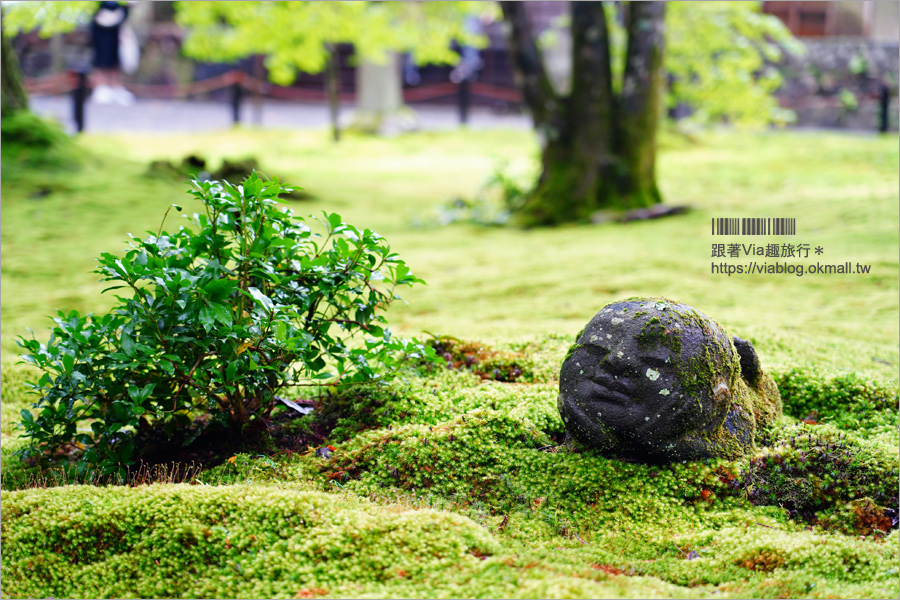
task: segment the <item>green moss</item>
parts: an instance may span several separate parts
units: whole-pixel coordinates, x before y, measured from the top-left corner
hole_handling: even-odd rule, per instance
[[[411,424],[434,426],[467,412],[484,408],[500,411],[524,419],[545,433],[556,433],[563,429],[561,420],[555,406],[556,396],[555,383],[523,385],[484,381],[471,373],[441,370],[424,377],[412,376],[399,379],[386,385],[349,388],[335,392],[321,399],[321,408],[311,418],[311,426],[324,431],[333,441],[343,441],[362,431]]]
[[[294,597],[302,589],[331,589],[350,583],[382,583],[395,579],[423,579],[450,564],[466,570],[502,548],[486,531],[465,517],[432,511],[390,511],[345,498],[338,502],[330,495],[265,487],[201,487],[158,485],[141,488],[110,488],[74,487],[2,493],[5,517],[11,520],[2,528],[4,593],[17,597]]]
[[[72,172],[83,164],[83,157],[72,138],[67,135],[59,123],[45,119],[27,110],[21,110],[6,116],[0,121],[0,131],[3,141],[2,147],[3,177],[4,183],[21,179],[23,169],[46,169],[67,171]]]
[[[844,430],[857,430],[864,429],[873,433],[898,428],[898,390],[896,381],[888,382],[879,381],[853,373],[829,373],[812,367],[800,368],[795,367],[778,374],[775,379],[781,392],[785,412],[797,418],[815,422],[825,422]]]
[[[434,349],[438,356],[444,359],[447,367],[456,370],[469,370],[483,379],[488,379],[505,382],[528,382],[535,381],[531,361],[521,352],[512,352],[494,348],[479,342],[467,342],[447,336],[430,339],[428,345]]]
[[[686,361],[682,360],[675,360],[676,375],[686,394],[696,397],[704,393],[710,394],[717,378],[728,367],[724,364],[723,355],[718,352],[712,351],[707,347],[703,347],[700,356],[695,356]]]
[[[887,535],[893,528],[893,521],[888,514],[890,509],[880,505],[870,498],[865,497],[838,504],[826,510],[817,513],[815,519],[817,525],[825,529],[838,531],[844,534],[852,536],[873,536],[880,539]]]
[[[597,198],[591,189],[586,189],[585,180],[586,166],[576,158],[567,155],[551,161],[551,167],[543,173],[541,182],[530,192],[510,220],[517,225],[524,227],[546,226],[579,221],[584,222],[589,220],[593,212],[599,208]]]
[[[681,336],[685,330],[680,330],[673,327],[669,324],[663,324],[658,317],[652,317],[645,324],[636,338],[640,349],[647,350],[664,347],[670,350],[673,358],[678,359],[681,355]]]
[[[568,360],[574,353],[584,346],[585,344],[575,343],[570,345],[566,353],[564,360]],[[579,338],[581,337],[579,334]]]
[[[859,498],[868,497],[881,506],[897,506],[898,466],[895,444],[886,439],[864,440],[827,425],[811,425],[800,423],[776,427],[766,432],[763,441],[766,445],[762,453],[750,459],[742,469],[739,478],[751,501],[757,504],[779,505],[790,510],[799,517],[813,520],[816,512]]]
[[[383,430],[361,435],[342,448],[323,469],[327,479],[341,482],[363,478],[369,483],[391,484],[403,489],[425,490],[447,498],[462,495],[468,500],[485,499],[493,494],[503,475],[509,476],[517,471],[515,461],[510,459],[517,448],[532,449],[550,445],[550,439],[537,429],[496,411],[481,410],[467,413],[435,427],[410,425],[387,432]]]
[[[336,211],[389,237],[428,282],[390,317],[395,334],[440,330],[531,355],[537,384],[501,384],[449,371],[395,382],[368,395],[347,389],[335,400],[331,426],[311,415],[295,422],[298,431],[321,424],[338,461],[360,434],[378,435],[416,424],[438,428],[470,411],[493,410],[541,433],[557,444],[562,425],[555,407],[555,378],[572,337],[594,308],[622,297],[666,293],[711,308],[729,330],[747,335],[767,364],[782,365],[778,377],[789,415],[806,419],[809,407],[855,442],[866,465],[896,464],[897,411],[883,407],[873,385],[896,391],[898,286],[896,248],[898,138],[819,133],[711,133],[658,156],[659,181],[672,204],[688,202],[699,209],[681,219],[524,231],[456,226],[422,231],[409,223],[452,195],[469,196],[493,167],[495,154],[526,162],[537,149],[531,131],[420,132],[391,140],[352,138],[333,145],[321,131],[239,131],[181,134],[80,135],[75,146],[87,159],[79,172],[4,164],[3,177],[3,486],[34,484],[9,454],[16,442],[11,426],[29,400],[15,392],[14,336],[42,328],[55,307],[98,313],[108,308],[92,270],[94,256],[154,223],[160,211],[184,194],[180,187],[142,177],[149,161],[204,151],[212,161],[247,153],[316,194],[308,212]],[[97,582],[110,596],[343,597],[898,597],[898,532],[859,539],[852,527],[812,528],[777,506],[751,505],[737,476],[749,460],[654,467],[599,457],[585,449],[506,447],[473,428],[472,451],[456,447],[442,459],[463,474],[481,447],[490,457],[471,466],[472,486],[449,498],[384,476],[328,481],[315,455],[242,456],[200,476],[205,483],[246,482],[217,490],[206,500],[244,531],[273,531],[276,546],[225,547],[222,531],[187,551],[151,523],[173,523],[171,502],[153,489],[64,488],[3,494],[3,593],[24,596],[98,596]],[[832,251],[834,230],[872,272],[846,281],[811,277],[774,279],[769,275],[717,280],[697,255],[697,231],[707,231],[709,214],[736,213],[750,205],[770,215],[789,204],[802,220],[806,243]],[[354,542],[355,524],[420,513],[451,543],[472,534],[471,520],[503,548],[489,556],[430,554],[431,545],[410,546],[407,534],[378,530],[410,551],[397,561],[421,562],[429,572],[368,574],[367,556],[388,557],[368,534]],[[80,571],[42,543],[65,533],[68,525],[98,518],[115,494],[149,495],[120,505],[152,524],[130,551]],[[269,521],[296,493],[324,489],[313,531],[325,534],[311,559],[303,532]],[[266,573],[251,584],[236,572],[253,563],[253,550],[298,579],[283,588]],[[814,518],[849,522],[872,480],[864,479],[854,500],[837,500]],[[20,494],[36,507],[29,517],[6,512]],[[628,269],[573,257],[629,256]],[[312,580],[329,576],[333,556],[344,573],[332,586]],[[320,524],[330,518],[351,520],[343,536]],[[82,533],[117,548],[99,524]],[[199,514],[212,511],[186,495],[183,503]],[[849,371],[868,383],[838,382]],[[44,505],[48,510],[40,527],[31,523]],[[794,422],[787,418],[772,429],[788,430]],[[518,469],[508,476],[500,470],[506,463]],[[475,473],[499,479],[478,483]],[[482,500],[468,491],[491,490]],[[201,485],[174,489],[209,491]]]
[[[668,349],[678,378],[686,394],[694,396],[712,388],[712,383],[719,374],[730,367],[733,371],[738,363],[734,359],[731,365],[726,364],[728,355],[736,356],[733,350],[725,347],[719,336],[713,335],[710,326],[710,319],[701,315],[695,310],[672,310],[679,302],[666,298],[633,298],[632,301],[653,305],[663,305],[662,309],[657,308],[659,315],[648,318],[636,339],[640,349],[647,351],[662,347]],[[704,334],[714,348],[704,347],[701,356],[686,357],[682,356],[682,336],[690,330]],[[719,324],[711,321],[721,331],[725,331]]]
[[[381,402],[367,431],[328,441],[336,448],[329,460],[311,453],[273,458],[242,455],[197,478],[207,486],[152,486],[138,489],[74,487],[4,494],[4,582],[22,595],[80,597],[89,595],[146,596],[288,597],[299,593],[340,596],[526,596],[537,589],[544,597],[631,595],[673,597],[707,597],[723,584],[738,596],[767,596],[766,590],[795,593],[813,580],[825,594],[841,597],[880,595],[895,588],[896,549],[871,537],[862,540],[844,535],[841,529],[807,531],[781,507],[751,503],[761,477],[747,477],[749,463],[782,452],[786,441],[810,431],[836,436],[837,430],[800,424],[786,418],[770,428],[764,441],[774,446],[749,459],[654,466],[611,459],[577,446],[558,446],[536,422],[555,413],[553,386],[483,383],[469,374],[442,373],[372,390],[362,404]],[[891,441],[864,442],[845,432],[843,445],[854,448],[860,465],[847,472],[841,499],[852,493],[875,498],[878,485],[896,487],[896,456],[887,452]],[[401,425],[377,411],[408,407]],[[850,577],[835,567],[845,558],[858,569]],[[821,437],[813,446],[833,447],[835,437]],[[387,549],[373,538],[380,536],[397,546]],[[429,536],[448,538],[436,547]],[[411,524],[399,532],[396,520]],[[451,556],[446,544],[461,550]],[[299,490],[331,491],[313,495]],[[495,402],[501,410],[482,408]]]

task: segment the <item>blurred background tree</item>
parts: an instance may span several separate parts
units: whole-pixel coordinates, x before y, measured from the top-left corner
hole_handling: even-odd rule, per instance
[[[655,179],[656,133],[663,106],[688,108],[694,122],[768,123],[786,118],[771,95],[781,82],[781,76],[764,62],[780,57],[781,47],[795,48],[790,34],[777,18],[761,14],[759,3],[717,2],[580,2],[570,3],[571,73],[566,86],[554,85],[546,67],[541,47],[529,24],[525,5],[519,2],[501,2],[503,13],[512,30],[510,38],[513,61],[524,96],[542,144],[541,172],[536,185],[517,210],[518,223],[528,226],[587,220],[599,210],[649,207],[662,201]]]
[[[682,125],[702,125],[725,122],[741,126],[784,124],[791,120],[793,114],[780,108],[774,94],[782,83],[782,76],[774,65],[780,61],[784,52],[801,55],[805,48],[776,16],[762,13],[762,2],[698,1],[692,2],[671,2],[667,6],[666,52],[664,66],[668,79],[665,103],[671,113],[681,108],[690,113],[680,121]]]
[[[656,133],[661,115],[679,116],[679,127],[720,123],[755,125],[786,121],[790,113],[780,110],[773,94],[782,81],[774,66],[783,50],[800,47],[777,17],[761,13],[761,2],[722,2],[658,3],[600,2],[569,3],[569,16],[558,31],[571,40],[569,76],[561,83],[545,66],[545,45],[532,29],[525,2],[500,2],[510,35],[513,65],[543,147],[541,175],[516,213],[520,224],[541,225],[590,219],[597,211],[653,206],[662,200],[655,178]],[[334,135],[338,135],[339,86],[336,60],[338,44],[353,44],[357,61],[357,122],[370,130],[399,128],[397,123],[410,119],[402,109],[402,77],[396,63],[399,52],[410,52],[417,64],[459,62],[451,43],[479,45],[487,41],[469,25],[497,4],[484,2],[176,2],[176,20],[187,32],[183,53],[198,59],[227,63],[251,55],[263,55],[272,82],[291,84],[299,73],[324,73]],[[4,2],[4,31],[8,34],[39,28],[44,37],[72,30],[96,9],[96,2]],[[13,90],[17,65],[4,63],[4,89]]]
[[[356,120],[364,129],[379,130],[402,108],[402,82],[396,65],[397,53],[408,52],[421,64],[456,63],[460,57],[450,46],[453,41],[469,45],[484,45],[486,40],[467,29],[467,20],[488,8],[490,3],[449,1],[434,2],[197,2],[176,2],[177,22],[189,30],[183,51],[194,58],[228,62],[254,54],[263,54],[271,81],[284,85],[291,84],[299,72],[314,73],[325,72],[335,140],[338,135],[337,111],[336,46],[342,43],[353,43],[357,59],[357,79],[358,95]]]
[[[2,79],[2,110],[5,117],[16,110],[27,109],[27,95],[22,79],[20,64],[8,36],[24,31],[39,29],[42,36],[47,37],[70,31],[76,27],[96,9],[97,3],[89,1],[71,1],[69,2],[6,2],[2,4]]]
[[[42,36],[47,37],[71,31],[84,22],[97,10],[98,2],[89,0],[74,0],[65,2],[43,1],[13,2],[3,2],[3,28],[8,35],[23,31],[28,31],[39,29]]]
[[[28,98],[24,85],[18,58],[8,37],[3,32],[2,37],[2,62],[0,74],[0,95],[2,95],[2,116],[7,116],[16,111],[28,108]]]
[[[176,21],[188,31],[182,51],[192,58],[217,62],[230,62],[253,55],[263,55],[270,80],[281,85],[291,84],[300,72],[317,73],[324,71],[335,140],[338,136],[338,114],[337,45],[352,42],[358,62],[356,66],[358,94],[356,120],[364,130],[380,130],[389,120],[402,118],[402,81],[396,65],[397,53],[408,52],[420,64],[457,63],[461,57],[452,48],[452,42],[479,47],[487,40],[467,26],[468,20],[493,7],[490,2],[218,2],[193,1],[175,3]],[[98,5],[90,1],[61,2],[31,1],[5,4],[4,31],[9,35],[38,29],[43,37],[69,32],[88,20]]]

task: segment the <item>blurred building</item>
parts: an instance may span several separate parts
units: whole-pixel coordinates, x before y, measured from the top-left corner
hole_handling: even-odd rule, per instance
[[[797,38],[820,38],[843,37],[858,38],[877,42],[896,43],[900,34],[900,4],[892,1],[876,1],[842,0],[838,1],[763,1],[763,12],[779,17]]]

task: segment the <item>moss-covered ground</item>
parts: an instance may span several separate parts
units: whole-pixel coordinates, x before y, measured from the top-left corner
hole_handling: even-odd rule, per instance
[[[455,197],[471,197],[500,161],[527,168],[537,148],[530,132],[421,133],[390,140],[350,137],[334,146],[323,132],[236,131],[212,134],[87,136],[78,141],[82,165],[77,171],[22,162],[5,153],[2,174],[2,448],[2,592],[5,597],[898,597],[897,489],[898,485],[898,139],[819,133],[710,133],[694,143],[666,136],[659,159],[660,187],[668,203],[692,206],[686,215],[652,221],[525,230],[435,224],[440,206]],[[319,403],[316,411],[296,419],[280,412],[272,449],[222,456],[177,483],[160,470],[134,486],[62,485],[59,471],[40,472],[17,461],[15,421],[30,401],[21,384],[32,374],[16,363],[15,337],[33,328],[41,337],[55,308],[100,312],[111,306],[91,268],[98,253],[123,248],[126,235],[155,228],[169,203],[188,203],[183,182],[143,175],[152,159],[178,159],[199,152],[211,161],[255,155],[265,172],[304,186],[313,199],[293,202],[300,214],[327,210],[384,235],[428,286],[404,294],[409,303],[388,314],[395,333],[434,336],[454,368],[402,373],[390,386],[297,396]],[[786,415],[761,435],[754,454],[731,461],[652,465],[608,459],[562,441],[563,428],[556,406],[558,368],[575,336],[602,305],[634,296],[666,296],[695,307],[719,321],[730,333],[750,340],[781,390]],[[751,261],[871,265],[868,275],[717,275],[710,263],[747,264]],[[716,238],[709,233],[711,217],[797,217],[797,236]],[[808,244],[808,258],[711,258],[711,243]]]

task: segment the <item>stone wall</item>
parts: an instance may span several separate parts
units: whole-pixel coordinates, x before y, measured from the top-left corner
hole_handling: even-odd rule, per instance
[[[889,129],[898,131],[898,80],[900,76],[900,60],[898,44],[857,39],[828,38],[803,40],[807,50],[803,56],[787,56],[778,66],[785,80],[777,95],[782,106],[794,110],[797,116],[796,126],[877,130],[880,116],[879,100],[883,86],[887,86],[891,97],[889,112]]]

